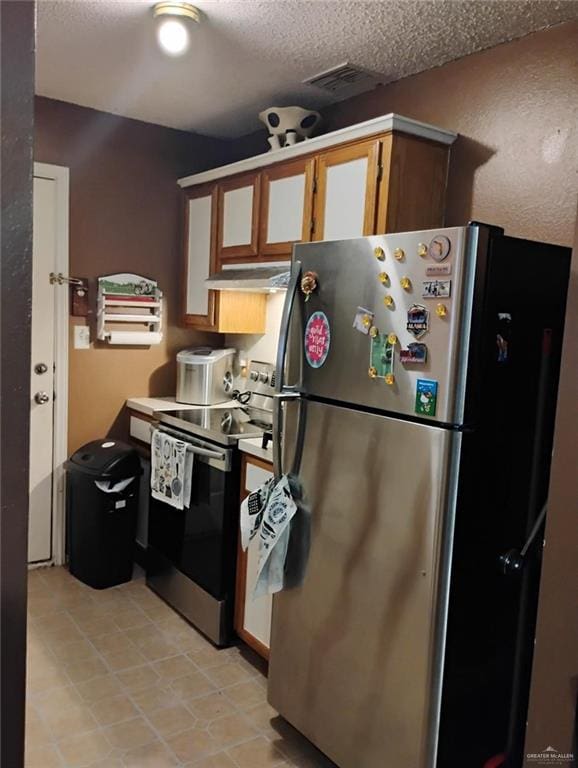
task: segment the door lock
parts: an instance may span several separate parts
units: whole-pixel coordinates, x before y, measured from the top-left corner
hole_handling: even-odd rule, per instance
[[[44,404],[49,402],[51,398],[49,394],[48,393],[43,391],[39,391],[34,395],[34,399],[37,404]]]
[[[46,373],[48,369],[47,365],[43,363],[39,363],[35,365],[34,369],[35,373],[40,375]]]

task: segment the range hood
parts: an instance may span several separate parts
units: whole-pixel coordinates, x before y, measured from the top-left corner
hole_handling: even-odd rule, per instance
[[[205,281],[208,289],[224,291],[240,291],[268,293],[286,289],[289,281],[290,273],[290,263],[274,264],[264,266],[250,265],[244,265],[225,266],[221,272],[212,275]]]

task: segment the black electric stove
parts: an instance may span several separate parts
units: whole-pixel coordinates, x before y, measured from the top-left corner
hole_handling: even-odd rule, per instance
[[[225,446],[231,446],[236,444],[240,438],[257,438],[262,436],[270,427],[264,419],[263,414],[254,409],[239,406],[230,408],[187,410],[165,413],[160,416],[160,422],[170,428],[199,436]]]
[[[233,636],[236,555],[239,525],[240,457],[237,445],[240,438],[266,438],[271,429],[274,379],[271,366],[265,363],[252,363],[246,389],[230,407],[205,408],[162,413],[159,418],[159,430],[183,441],[194,457],[188,480],[191,486],[190,501],[183,509],[176,509],[164,500],[151,496],[149,511],[149,536],[147,558],[147,584],[217,645],[227,645]]]

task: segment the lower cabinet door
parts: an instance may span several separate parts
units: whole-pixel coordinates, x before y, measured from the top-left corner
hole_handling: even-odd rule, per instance
[[[265,659],[269,659],[269,648],[271,625],[272,595],[266,595],[254,600],[252,594],[256,582],[259,550],[258,537],[253,538],[246,552],[241,549],[239,536],[237,568],[235,618],[235,630],[242,640]],[[272,464],[244,455],[241,477],[241,500],[273,475]]]

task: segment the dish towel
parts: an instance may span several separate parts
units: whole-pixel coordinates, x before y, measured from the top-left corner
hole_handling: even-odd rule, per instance
[[[245,499],[241,506],[241,539],[242,547],[245,551],[257,532],[259,536],[259,556],[256,582],[253,593],[255,599],[268,593],[272,594],[283,589],[285,564],[289,542],[291,521],[297,511],[297,507],[291,493],[288,477],[284,474],[276,484],[272,478]]]
[[[188,450],[185,442],[156,429],[152,434],[151,449],[151,493],[152,497],[181,510],[189,506],[191,494],[191,483],[193,468],[194,454]]]

